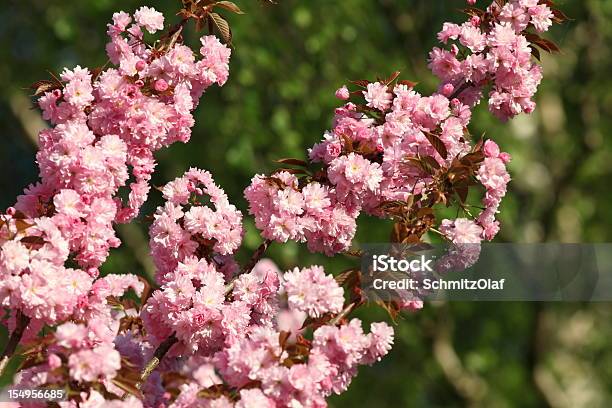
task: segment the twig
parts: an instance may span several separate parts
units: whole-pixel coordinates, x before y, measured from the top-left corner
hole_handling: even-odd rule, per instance
[[[242,274],[249,273],[253,268],[261,259],[265,253],[272,242],[272,240],[266,239],[256,250],[252,255],[248,262],[244,266],[239,273],[230,283],[226,285],[225,292],[226,297],[233,289],[236,277]]]
[[[10,359],[14,353],[17,347],[20,342],[24,332],[30,322],[30,318],[22,313],[21,311],[18,311],[16,317],[16,326],[9,340],[0,360],[0,376],[2,376]]]
[[[464,91],[473,85],[469,82],[463,82],[451,95],[451,96],[447,99],[452,100],[456,98]]]
[[[248,263],[242,269],[241,273],[249,273],[253,268],[259,261],[265,253],[272,242],[270,239],[266,239],[256,250],[251,257]]]
[[[176,337],[175,333],[173,333],[157,347],[152,357],[145,366],[141,374],[140,381],[138,384],[138,388],[146,381],[151,374],[157,367],[160,363],[163,358],[174,344],[178,342],[178,338]]]
[[[357,302],[355,301],[350,303],[346,306],[344,308],[338,315],[331,320],[330,321],[330,325],[336,325],[345,317],[357,306]]]

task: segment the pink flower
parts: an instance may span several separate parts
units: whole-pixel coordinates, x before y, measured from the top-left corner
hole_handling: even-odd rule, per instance
[[[297,268],[284,274],[284,286],[288,296],[289,307],[293,309],[305,312],[311,317],[316,318],[326,313],[337,313],[341,311],[344,302],[343,291],[331,275],[326,275],[323,268],[319,266],[311,266],[313,267],[301,269]]]
[[[120,354],[110,346],[104,345],[90,350],[83,350],[69,356],[68,365],[70,372],[70,376],[75,380],[80,382],[101,380],[112,378],[121,367]]]
[[[268,398],[263,394],[261,390],[257,389],[245,389],[240,391],[240,400],[236,403],[235,408],[276,408],[277,406],[274,401]]]
[[[455,80],[462,72],[462,68],[461,63],[453,53],[436,47],[429,53],[429,62],[428,66],[436,76],[444,80]]]
[[[506,185],[509,181],[510,177],[507,171],[504,163],[501,159],[493,157],[486,157],[483,163],[479,169],[477,179],[488,189],[505,193]]]
[[[114,26],[118,31],[125,31],[127,27],[131,22],[132,20],[131,16],[127,13],[120,11],[121,12],[116,12],[114,13],[112,18]]]
[[[82,200],[80,195],[74,190],[64,189],[59,192],[54,198],[54,206],[58,212],[70,217],[78,218],[83,217],[86,215],[83,211],[86,207]]]
[[[65,69],[61,75],[61,77],[64,81],[68,81],[64,89],[64,96],[67,102],[77,108],[83,108],[90,104],[95,99],[92,93],[93,89],[91,82],[91,75],[86,67],[85,69],[78,66],[72,71]]]
[[[437,37],[439,41],[445,44],[450,40],[448,39],[455,40],[459,37],[461,30],[460,26],[456,24],[445,22],[443,25],[443,29],[438,33]]]
[[[443,220],[439,230],[454,243],[459,244],[476,244],[481,242],[483,229],[473,221],[463,218],[459,218],[453,221],[449,220]]]
[[[507,24],[511,25],[516,32],[520,32],[524,30],[527,26],[529,22],[529,16],[526,12],[525,8],[519,4],[513,3],[508,3],[503,6],[499,16],[501,21]]]
[[[329,197],[329,192],[327,188],[316,182],[314,182],[309,184],[303,188],[302,193],[304,204],[305,209],[310,213],[318,213],[331,206],[331,201]]]
[[[515,31],[511,25],[507,24],[496,24],[490,34],[488,39],[489,45],[496,47],[510,47],[516,42],[517,38]]]
[[[30,260],[30,251],[18,241],[13,240],[3,243],[0,247],[0,276],[6,276],[5,273],[17,275],[26,268],[28,267]]]
[[[462,45],[467,47],[473,52],[479,52],[483,51],[486,45],[486,36],[482,33],[480,29],[470,24],[464,24],[461,29],[460,41]]]
[[[71,322],[67,322],[59,326],[56,331],[55,336],[57,340],[59,345],[68,348],[79,348],[83,346],[88,334],[86,326],[80,324],[76,324]]]
[[[552,25],[552,20],[554,17],[554,15],[548,6],[544,4],[540,4],[529,8],[528,11],[531,18],[531,23],[537,31],[542,32],[547,31]]]
[[[134,14],[135,21],[140,25],[144,27],[148,32],[152,34],[159,30],[163,30],[164,17],[161,13],[150,7],[143,6],[137,10]]]
[[[379,82],[369,83],[367,86],[367,90],[362,92],[364,95],[367,102],[367,106],[383,111],[389,108],[392,102],[393,98],[391,93],[387,90],[387,86]]]
[[[483,148],[483,151],[486,157],[492,157],[494,158],[499,156],[500,154],[500,150],[498,145],[493,141],[489,139],[489,140],[485,141]]]
[[[330,181],[336,188],[336,192],[339,199],[346,202],[351,206],[359,208],[362,204],[362,200],[366,198],[368,194],[375,193],[379,187],[383,177],[383,173],[378,163],[373,163],[366,159],[362,156],[351,152],[348,156],[341,156],[331,162],[328,171],[328,177]]]
[[[379,361],[391,350],[394,339],[394,331],[389,325],[384,322],[378,322],[376,323],[372,323],[370,327],[370,332],[369,336],[370,342],[368,349],[368,360],[373,361]]]

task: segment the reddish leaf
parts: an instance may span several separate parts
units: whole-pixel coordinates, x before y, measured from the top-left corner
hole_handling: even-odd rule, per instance
[[[428,159],[424,159],[429,155],[424,157],[417,158],[415,157],[411,157],[404,159],[404,163],[411,164],[415,167],[419,169],[423,172],[429,175],[433,175],[437,169],[436,167],[432,166],[432,162]],[[439,167],[435,159],[431,158],[437,164],[435,165]]]
[[[352,275],[357,272],[355,269],[350,269],[340,273],[340,274],[334,277],[339,286],[342,286],[349,281]]]
[[[387,312],[393,321],[396,322],[396,319],[399,314],[400,310],[399,306],[395,302],[389,303],[382,301],[377,301],[376,304],[377,304],[387,311]]]
[[[27,222],[22,219],[16,219],[15,222],[16,227],[19,232],[25,231],[27,229],[35,225]]]
[[[36,245],[43,245],[47,242],[46,241],[40,237],[32,236],[31,237],[27,237],[21,238],[21,241],[18,241],[23,244]]]
[[[292,165],[305,167],[309,164],[306,161],[294,158],[283,158],[275,161],[282,164],[287,164]]]
[[[550,53],[555,52],[559,52],[560,50],[558,46],[553,42],[544,38],[543,38],[536,34],[531,33],[527,33],[525,36],[529,42],[533,44]]]
[[[467,186],[463,185],[457,187],[455,187],[455,191],[459,197],[459,198],[463,204],[467,200],[468,192],[469,191]]]
[[[382,81],[385,85],[389,85],[390,84],[398,78],[400,74],[400,71],[395,71],[395,72],[391,74],[391,76],[383,81]]]
[[[221,35],[224,42],[230,45],[232,40],[232,35],[231,30],[227,21],[223,17],[216,13],[209,13],[209,18],[210,16],[209,22],[213,23]]]
[[[428,173],[432,174],[436,172],[435,171],[439,169],[440,167],[439,163],[432,157],[430,156],[424,156],[420,158],[421,162],[425,165],[428,171]]]
[[[407,80],[401,80],[397,83],[400,85],[405,85],[409,88],[414,88],[418,83],[419,82],[414,82]]]
[[[37,97],[53,90],[62,88],[62,83],[58,84],[57,82],[48,80],[41,80],[31,84],[30,88],[34,90],[33,96]]]
[[[570,20],[570,18],[560,10],[553,8],[551,8],[554,16],[553,21],[558,24],[560,24],[566,21]]]
[[[447,159],[448,153],[446,147],[439,137],[436,135],[430,132],[424,132],[425,136],[432,145],[437,152],[438,152],[443,159]]]
[[[280,168],[278,169],[277,169],[272,173],[287,172],[295,175],[300,174],[307,174],[306,170],[302,169],[288,168]]]
[[[114,378],[112,381],[113,384],[130,394],[137,396],[138,398],[142,398],[142,395],[136,385],[137,384],[129,383],[126,380]]]
[[[401,242],[403,244],[413,244],[420,243],[420,238],[417,236],[413,234],[404,238]]]
[[[370,82],[371,81],[365,80],[356,80],[352,81],[348,81],[355,85],[359,86],[360,87],[366,88]]]
[[[244,14],[244,12],[234,3],[230,1],[219,1],[215,3],[215,7],[216,6],[223,8],[237,14]]]
[[[281,347],[281,349],[285,349],[286,345],[287,342],[291,334],[290,332],[286,331],[281,331],[279,335],[279,343]]]

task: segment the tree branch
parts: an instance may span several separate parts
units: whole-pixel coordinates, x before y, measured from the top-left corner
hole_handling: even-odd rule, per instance
[[[22,313],[21,311],[18,311],[16,317],[16,326],[13,332],[10,337],[6,347],[0,359],[0,376],[3,375],[7,365],[10,359],[13,355],[17,347],[20,342],[24,332],[30,322],[30,318]]]
[[[225,291],[226,297],[233,289],[235,280],[237,276],[250,272],[253,268],[261,259],[265,253],[272,242],[273,241],[269,239],[265,239],[256,250],[252,255],[249,260],[241,270],[238,275],[226,286]]]
[[[152,357],[145,366],[141,374],[140,381],[138,384],[138,389],[145,382],[152,373],[158,366],[163,358],[174,344],[178,342],[178,338],[176,337],[175,333],[173,333],[157,347]]]

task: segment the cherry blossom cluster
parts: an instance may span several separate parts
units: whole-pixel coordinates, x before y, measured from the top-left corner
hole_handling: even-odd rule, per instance
[[[532,98],[541,79],[541,66],[534,62],[535,45],[549,44],[528,30],[545,31],[552,25],[553,11],[539,0],[514,0],[503,3],[495,2],[485,11],[468,10],[473,16],[462,25],[446,23],[438,36],[441,42],[457,41],[450,51],[436,48],[430,54],[430,69],[442,80],[438,92],[430,96],[424,96],[414,90],[414,84],[408,81],[396,81],[397,73],[388,80],[353,82],[362,89],[352,92],[345,86],[336,91],[336,96],[347,103],[336,110],[332,129],[309,152],[309,162],[302,165],[304,170],[256,176],[245,192],[250,211],[265,238],[284,242],[289,239],[308,243],[309,249],[330,255],[349,249],[355,232],[354,221],[361,213],[387,218],[385,206],[396,201],[411,202],[413,215],[420,209],[456,202],[469,217],[464,221],[442,220],[440,229],[449,240],[460,243],[468,236],[473,243],[493,239],[500,227],[495,218],[510,178],[505,166],[511,159],[492,141],[476,144],[467,130],[474,106],[480,101],[484,88],[490,86],[489,104],[492,112],[503,120],[523,112],[530,113],[536,107]],[[466,202],[467,191],[475,180],[486,189],[481,215],[473,215]],[[312,215],[312,190],[317,191],[316,204],[325,203],[325,208],[341,215],[342,224]],[[419,239],[429,228],[413,227],[427,223],[417,217],[408,228],[413,230],[411,239]],[[287,164],[300,165],[295,160]]]
[[[228,255],[233,254],[240,246],[243,234],[242,223],[242,214],[230,203],[224,191],[214,184],[209,172],[191,168],[185,175],[167,184],[162,190],[163,196],[167,200],[166,205],[157,209],[150,231],[150,246],[154,261],[157,267],[158,281],[163,284],[171,279],[164,276],[174,271],[180,262],[201,252],[205,247],[210,256],[214,252],[217,265],[225,265],[224,272],[231,274],[236,265]],[[207,200],[211,205],[201,205],[201,200]]]
[[[56,387],[66,387],[70,385],[83,401],[80,406],[111,406],[109,405],[95,405],[96,401],[106,402],[100,393],[101,385],[106,391],[121,395],[125,393],[114,384],[113,380],[121,369],[123,356],[120,352],[124,334],[119,333],[122,319],[138,315],[136,308],[115,308],[110,300],[122,296],[130,287],[138,296],[143,292],[144,284],[133,275],[109,275],[96,281],[86,295],[79,300],[79,306],[72,315],[70,321],[58,325],[54,332],[33,345],[29,351],[38,364],[20,371],[15,380],[15,387],[31,388],[40,387],[52,384]],[[135,397],[126,395],[125,402],[117,401],[118,406],[131,407],[138,406],[139,402]],[[61,403],[66,407],[76,407],[75,403]],[[40,330],[40,326],[35,325],[29,329]],[[35,330],[31,337],[36,335]]]
[[[157,276],[162,287],[148,299],[141,315],[148,341],[156,346],[173,335],[178,341],[167,354],[168,358],[191,358],[191,381],[179,385],[181,391],[171,407],[184,407],[213,404],[220,406],[281,406],[323,406],[328,395],[345,391],[359,364],[372,364],[389,351],[393,338],[393,330],[384,323],[373,324],[370,335],[364,333],[358,320],[337,327],[330,317],[341,313],[345,302],[343,290],[331,275],[327,275],[322,267],[296,268],[283,274],[273,263],[262,261],[250,271],[239,274],[236,268],[228,269],[227,265],[241,238],[241,214],[229,204],[223,191],[216,186],[207,172],[191,169],[182,177],[167,184],[162,191],[168,203],[158,208],[151,229],[151,244],[156,263],[163,273]],[[308,318],[313,319],[327,318],[328,324],[316,328],[311,341],[302,336]],[[155,386],[160,377],[152,376],[144,388],[157,395],[156,404],[163,400],[163,388]],[[207,194],[216,208],[215,212],[195,198]],[[212,396],[203,391],[215,387],[224,391]],[[227,399],[236,390],[241,398],[238,402]],[[215,374],[203,380],[202,371]],[[262,383],[257,389],[249,389],[254,382]],[[182,208],[190,204],[188,212]]]
[[[364,334],[359,319],[353,319],[346,325],[327,324],[316,329],[310,341],[301,335],[305,314],[300,311],[307,310],[309,316],[318,316],[322,313],[337,310],[343,303],[342,291],[331,277],[326,281],[322,267],[313,267],[278,275],[275,270],[256,267],[252,272],[239,276],[230,300],[224,302],[222,274],[209,268],[208,275],[216,274],[217,288],[201,287],[197,289],[185,288],[186,293],[193,293],[189,311],[176,311],[177,307],[167,302],[178,292],[169,286],[163,288],[160,296],[146,306],[154,316],[144,321],[169,320],[166,315],[190,314],[192,319],[182,324],[196,326],[192,328],[176,327],[176,335],[180,341],[170,353],[201,359],[200,365],[192,364],[189,370],[194,379],[180,385],[180,393],[171,407],[211,406],[261,407],[292,406],[326,406],[324,397],[345,391],[356,373],[358,365],[375,363],[390,350],[393,339],[393,330],[385,323],[373,323],[370,334]],[[322,281],[313,284],[305,279],[316,273]],[[229,399],[232,390],[237,391],[240,399],[235,401]],[[282,337],[286,330],[295,330],[291,338]],[[150,384],[152,389],[163,390]],[[252,384],[261,384],[253,389]],[[209,373],[205,378],[202,372]],[[159,381],[152,377],[151,382]],[[286,284],[286,293],[282,288]]]
[[[356,230],[356,214],[348,209],[339,202],[335,190],[316,181],[309,184],[300,189],[298,180],[296,176],[287,172],[278,172],[271,178],[260,175],[254,177],[250,186],[245,189],[245,195],[250,205],[249,211],[255,218],[256,225],[261,231],[264,238],[281,242],[292,240],[306,243],[311,250],[321,252],[332,255],[349,247]]]
[[[533,62],[532,55],[533,48],[528,39],[530,34],[527,30],[532,28],[539,32],[545,32],[552,26],[554,14],[545,2],[538,0],[509,0],[502,5],[498,2],[493,2],[484,16],[476,14],[467,22],[461,25],[446,23],[438,35],[440,42],[446,45],[451,41],[450,50],[435,47],[430,54],[430,67],[435,75],[441,79],[440,92],[448,96],[461,87],[466,88],[456,97],[463,102],[471,106],[479,103],[486,86],[490,85],[488,106],[492,113],[504,121],[521,113],[531,113],[536,106],[532,98],[542,78],[541,66]]]
[[[44,115],[54,126],[40,133],[38,159],[41,181],[29,187],[0,221],[0,304],[13,310],[21,310],[31,319],[41,319],[48,323],[60,321],[71,315],[81,297],[87,293],[98,274],[98,267],[106,260],[110,249],[121,245],[113,229],[113,222],[126,222],[136,216],[149,191],[148,183],[155,166],[153,152],[176,141],[187,142],[194,122],[191,113],[203,91],[214,82],[221,85],[227,80],[230,49],[211,36],[202,37],[201,58],[198,62],[190,49],[179,43],[165,44],[161,50],[145,44],[143,30],[153,33],[163,27],[163,15],[145,6],[135,13],[134,18],[123,12],[115,13],[107,29],[110,39],[107,49],[110,60],[118,68],[108,68],[94,75],[88,70],[80,67],[62,72],[60,79],[44,86],[56,88],[45,92],[38,101]],[[129,188],[129,198],[125,204],[120,198],[125,188]],[[130,174],[133,180],[129,186]]]

